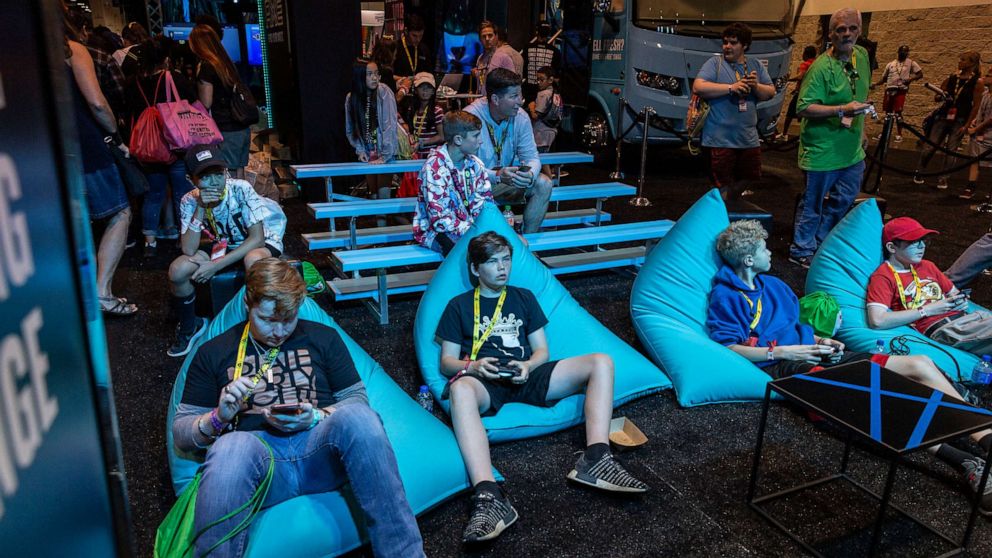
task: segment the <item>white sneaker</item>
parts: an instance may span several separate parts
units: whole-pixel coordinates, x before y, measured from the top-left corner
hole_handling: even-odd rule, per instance
[[[897,144],[898,143],[903,141],[903,137],[900,135],[896,135],[894,140]]]
[[[938,180],[936,186],[937,189],[943,190],[948,188],[948,184],[946,176],[942,176],[938,178]]]

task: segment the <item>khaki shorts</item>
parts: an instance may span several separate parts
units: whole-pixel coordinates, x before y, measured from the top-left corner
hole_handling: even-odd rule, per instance
[[[964,315],[945,324],[932,331],[928,331],[927,335],[932,339],[941,343],[970,352],[977,355],[992,354],[992,314],[982,311],[978,311]]]

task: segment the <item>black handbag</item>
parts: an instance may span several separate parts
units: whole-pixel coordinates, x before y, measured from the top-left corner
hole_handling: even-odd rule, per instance
[[[135,160],[126,156],[117,146],[107,145],[113,157],[121,179],[127,191],[129,197],[140,197],[149,191],[149,185],[147,179]]]

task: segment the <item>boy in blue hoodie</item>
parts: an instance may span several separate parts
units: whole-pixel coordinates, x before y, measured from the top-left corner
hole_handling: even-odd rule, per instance
[[[771,254],[766,245],[767,233],[757,220],[735,221],[718,236],[716,248],[725,264],[718,272],[709,299],[706,324],[711,338],[753,363],[774,379],[811,371],[815,368],[869,359],[905,377],[929,386],[959,400],[960,396],[946,377],[927,356],[920,355],[903,356],[875,355],[846,350],[841,341],[815,335],[811,326],[799,323],[799,305],[797,297],[785,283],[774,277],[765,274],[771,269]],[[959,471],[972,490],[977,490],[985,463],[981,458],[946,444],[940,444],[928,450]],[[979,508],[983,515],[992,515],[992,482],[988,482]],[[970,436],[987,453],[992,442],[992,431],[984,430]]]

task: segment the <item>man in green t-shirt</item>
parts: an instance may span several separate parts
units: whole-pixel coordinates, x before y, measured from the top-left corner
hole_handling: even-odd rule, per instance
[[[829,39],[832,47],[813,62],[804,78],[797,104],[797,114],[803,118],[798,155],[800,168],[806,172],[806,186],[796,216],[793,242],[790,248],[790,261],[807,269],[811,258],[826,235],[850,208],[860,188],[864,167],[864,113],[870,106],[866,103],[871,76],[868,52],[855,44],[861,32],[861,13],[852,8],[846,8],[833,13],[829,25]]]

